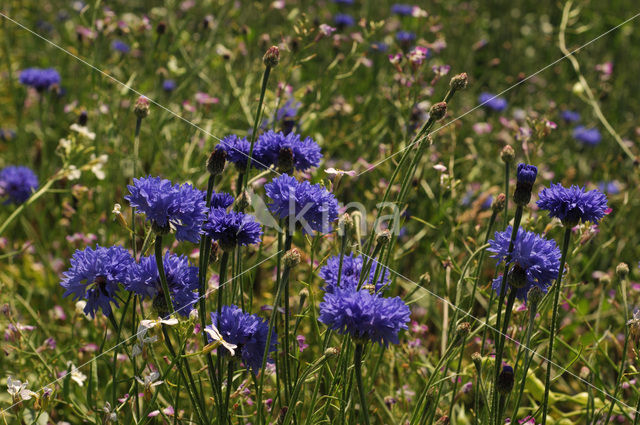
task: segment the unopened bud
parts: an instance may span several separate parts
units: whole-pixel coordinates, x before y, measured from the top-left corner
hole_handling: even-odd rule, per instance
[[[216,176],[222,174],[226,163],[227,152],[223,149],[214,149],[210,155],[207,161],[206,165],[208,172],[212,175]]]
[[[616,267],[616,273],[619,279],[623,280],[627,278],[629,273],[629,267],[626,263],[622,262]]]
[[[599,280],[602,285],[605,286],[609,285],[611,282],[611,277],[608,275],[603,275]]]
[[[506,163],[513,163],[515,159],[515,152],[513,148],[509,145],[506,145],[502,150],[500,154],[501,160]]]
[[[308,298],[309,296],[309,290],[306,288],[304,288],[300,290],[299,294],[301,305],[304,301],[304,300]]]
[[[379,245],[383,245],[387,244],[390,240],[391,239],[391,235],[390,230],[386,229],[376,235],[376,241]]]
[[[298,249],[294,248],[286,252],[283,257],[284,266],[290,269],[293,268],[299,264],[301,260],[301,255]]]
[[[166,31],[166,23],[163,21],[162,21],[158,23],[156,27],[156,33],[159,35],[163,35]]]
[[[537,306],[544,296],[544,292],[538,286],[534,285],[528,292],[527,295],[527,299],[529,306],[533,309],[537,307]]]
[[[78,123],[79,125],[84,127],[87,125],[88,119],[88,114],[86,110],[82,110],[78,117]]]
[[[8,303],[4,303],[6,304],[3,304],[1,310],[3,315],[8,318],[11,316],[11,309]]]
[[[444,118],[446,114],[447,110],[447,103],[445,102],[439,102],[433,105],[432,105],[429,111],[429,115],[432,120],[437,121],[438,121]]]
[[[289,147],[282,147],[278,153],[277,160],[277,165],[279,173],[287,174],[291,174],[293,170],[294,166],[294,157],[293,150]]]
[[[535,166],[523,163],[519,163],[517,170],[517,179],[516,188],[514,194],[514,202],[518,205],[523,206],[529,203],[532,191],[537,175],[538,170]]]
[[[149,114],[149,112],[150,102],[148,98],[144,96],[140,96],[137,100],[135,104],[134,111],[137,117],[140,119],[146,118]]]
[[[419,282],[421,287],[424,287],[429,285],[431,281],[431,277],[429,273],[427,271],[420,276]]]
[[[492,210],[496,213],[498,213],[504,210],[506,202],[506,196],[504,193],[500,193],[494,200],[492,204]]]
[[[279,48],[276,46],[271,46],[266,52],[263,57],[263,62],[266,67],[275,67],[279,62],[280,55]]]
[[[453,343],[455,345],[462,343],[462,340],[469,334],[470,328],[471,327],[469,322],[461,322],[456,328],[456,332],[455,339]]]
[[[474,352],[471,356],[471,358],[477,370],[480,371],[482,362],[482,357],[480,353],[478,352]]]
[[[513,368],[508,365],[504,365],[501,372],[498,377],[496,381],[496,390],[500,393],[504,395],[508,394],[513,389],[514,381],[514,375]]]
[[[245,211],[250,205],[251,207],[251,199],[248,192],[245,190],[240,193],[240,194],[236,199],[235,204],[236,202],[236,207],[237,211]]]
[[[196,322],[199,318],[199,314],[197,309],[193,308],[190,312],[189,315],[189,319],[194,322]]]
[[[580,378],[585,380],[589,377],[590,373],[591,373],[589,368],[585,366],[582,366],[579,373]]]
[[[464,90],[467,86],[468,82],[468,78],[467,73],[461,73],[451,78],[450,83],[450,88],[457,91],[460,90]]]
[[[324,355],[327,357],[333,357],[339,354],[339,349],[335,347],[330,347],[325,350]]]

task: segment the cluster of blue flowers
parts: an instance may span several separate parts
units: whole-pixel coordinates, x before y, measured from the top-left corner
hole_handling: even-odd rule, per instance
[[[487,92],[484,92],[479,95],[478,100],[479,104],[484,107],[493,111],[500,112],[506,109],[508,105],[506,99]]]
[[[0,171],[0,199],[5,198],[4,203],[7,204],[9,203],[20,204],[24,203],[38,187],[38,178],[32,170],[24,166],[7,166]]]
[[[386,346],[390,343],[396,344],[400,342],[398,335],[401,330],[406,329],[410,316],[410,310],[400,297],[386,298],[378,294],[372,293],[366,289],[357,290],[355,286],[334,287],[333,292],[325,292],[324,298],[320,305],[320,315],[318,320],[326,325],[331,329],[341,334],[349,334],[356,342],[371,341]]]
[[[509,226],[505,231],[496,232],[493,239],[489,241],[489,250],[498,261],[498,265],[502,264],[510,258],[509,265],[513,271],[509,276],[507,288],[515,288],[517,298],[526,301],[529,290],[534,286],[539,287],[545,294],[557,275],[560,264],[560,258],[561,254],[556,242],[519,228],[516,237],[511,255],[508,251],[513,228]],[[503,276],[499,276],[493,282],[493,289],[499,294],[502,286]]]
[[[223,306],[219,317],[217,312],[211,313],[211,328],[215,327],[223,338],[225,342],[236,345],[245,366],[250,369],[257,375],[261,368],[264,357],[264,353],[267,342],[269,325],[267,321],[254,314],[250,314],[242,311],[239,307],[233,305],[231,306]],[[276,349],[277,334],[274,331],[271,336],[269,349],[269,353]],[[223,351],[223,355],[227,354]]]
[[[330,230],[330,224],[338,219],[338,203],[334,195],[319,184],[311,184],[307,181],[300,182],[295,178],[284,173],[265,185],[266,194],[272,200],[268,204],[269,210],[280,219],[294,218],[296,227],[300,225],[304,233],[315,231],[326,233]]]
[[[146,220],[151,222],[155,230],[167,232],[173,228],[176,232],[176,238],[180,241],[189,241],[195,243],[199,241],[201,227],[206,217],[206,204],[202,192],[189,184],[173,185],[169,180],[149,176],[133,180],[134,184],[128,186],[130,194],[124,197],[136,210],[137,214],[146,214]]]
[[[596,128],[588,128],[583,125],[577,125],[572,132],[572,137],[585,146],[593,147],[597,145],[601,142],[602,138],[600,131]],[[560,114],[561,118],[567,123],[577,123],[581,121],[581,116],[578,112],[569,110],[563,110]]]
[[[54,85],[59,85],[61,80],[59,73],[55,69],[51,68],[44,69],[38,68],[29,68],[24,70],[20,73],[19,80],[21,84],[32,87],[41,92],[49,88]]]
[[[332,294],[338,286],[343,287],[357,287],[361,274],[364,261],[362,256],[354,256],[354,254],[343,255],[342,262],[342,268],[340,271],[340,256],[334,256],[328,259],[325,266],[320,269],[319,276],[325,281],[324,291]],[[373,286],[375,281],[375,292],[380,293],[388,284],[389,276],[389,272],[387,268],[382,266],[378,267],[377,261],[373,260],[370,268],[369,279],[363,283],[366,285]],[[376,280],[376,271],[378,277]]]
[[[292,172],[293,170],[306,171],[312,167],[318,166],[322,157],[321,149],[311,137],[302,138],[299,134],[292,132],[287,134],[270,130],[259,136],[254,146],[252,164],[256,169],[262,169],[274,166],[285,172]],[[228,135],[214,149],[223,151],[227,154],[226,160],[234,164],[239,171],[244,172],[250,152],[250,142],[245,138],[241,138],[236,135]]]
[[[261,225],[257,222],[253,216],[238,212],[232,211],[228,212],[224,207],[212,207],[209,212],[208,217],[202,228],[203,232],[213,240],[218,242],[220,246],[223,250],[229,251],[233,250],[236,246],[243,246],[260,243],[262,232]]]

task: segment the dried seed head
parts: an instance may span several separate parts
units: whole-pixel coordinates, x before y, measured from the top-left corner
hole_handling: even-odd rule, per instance
[[[277,46],[273,46],[268,49],[263,57],[263,62],[266,67],[274,67],[279,64],[280,54],[279,49]]]
[[[376,235],[376,242],[380,245],[384,245],[386,244],[390,241],[391,237],[391,232],[387,229],[386,229]]]

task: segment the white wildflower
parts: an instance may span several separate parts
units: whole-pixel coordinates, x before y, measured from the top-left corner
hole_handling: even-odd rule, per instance
[[[214,342],[214,345],[217,341],[217,345],[223,345],[230,353],[233,357],[235,354],[235,350],[237,347],[237,345],[226,342],[216,327],[212,323],[211,327],[204,328],[204,330]]]
[[[26,381],[23,383],[19,380],[13,380],[11,376],[8,376],[7,381],[7,392],[11,395],[14,402],[29,400],[33,397],[37,396],[37,394],[31,390],[27,389],[28,381]]]

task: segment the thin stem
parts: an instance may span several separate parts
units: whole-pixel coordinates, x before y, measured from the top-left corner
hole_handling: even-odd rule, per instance
[[[258,106],[256,112],[252,133],[250,139],[250,146],[249,155],[246,166],[244,174],[243,183],[241,186],[243,191],[246,188],[248,181],[250,169],[252,162],[252,158],[260,119],[265,95],[269,77],[271,70],[271,66],[266,66],[263,74],[261,90]]]
[[[356,343],[354,357],[354,362],[356,381],[358,388],[360,399],[360,410],[361,410],[365,425],[369,425],[370,423],[368,409],[368,405],[366,399],[366,395],[365,390],[363,385],[362,374],[362,364],[363,344],[359,343]]]
[[[162,252],[162,240],[163,238],[161,234],[157,234],[155,240],[155,258],[162,289],[166,305],[167,310],[169,314],[173,314],[175,310],[174,310],[169,291],[168,285],[164,268]]]
[[[518,418],[518,411],[524,391],[531,359],[533,353],[529,354],[529,347],[535,321],[535,317],[537,312],[537,304],[532,304],[529,314],[529,319],[523,352],[524,358],[524,367],[519,389],[511,418]],[[514,376],[516,376],[518,364],[518,359],[517,357],[514,367]]]
[[[561,260],[558,274],[554,288],[554,299],[552,321],[549,333],[549,347],[547,357],[547,366],[545,386],[544,397],[542,407],[542,425],[546,425],[549,395],[551,380],[551,371],[556,328],[557,322],[559,298],[561,290],[562,277],[569,248],[571,233],[571,228],[566,226],[563,243]]]

